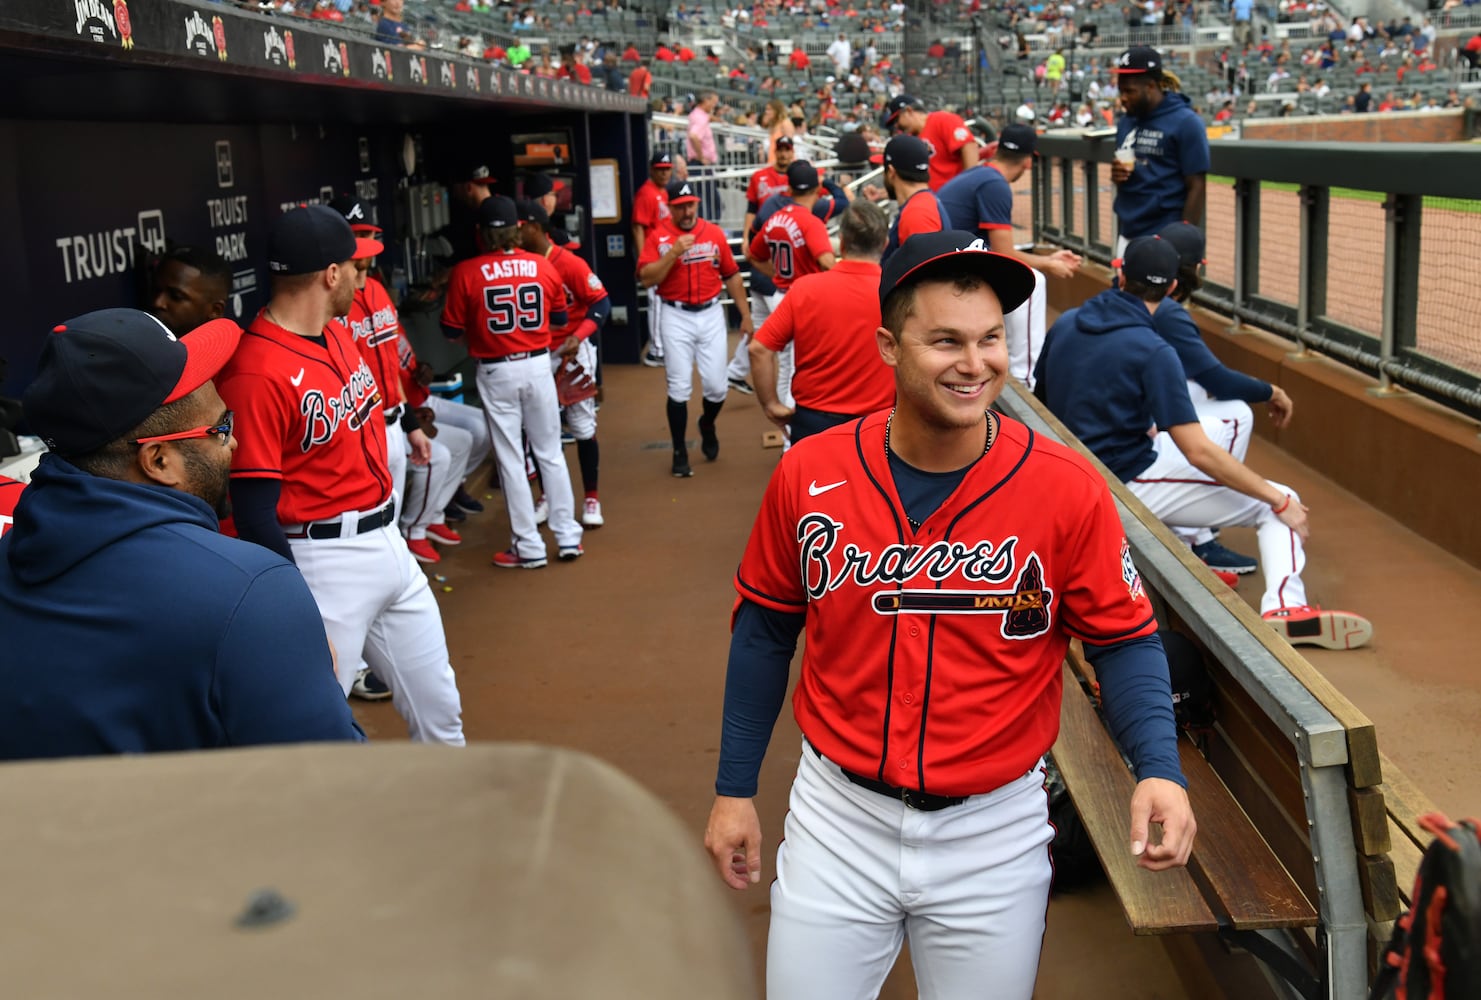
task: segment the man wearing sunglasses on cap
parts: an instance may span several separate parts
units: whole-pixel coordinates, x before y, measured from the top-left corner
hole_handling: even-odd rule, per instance
[[[49,446],[16,510],[14,529],[0,539],[0,630],[8,650],[0,666],[8,696],[0,705],[0,759],[191,750],[234,745],[364,739],[343,701],[319,609],[297,569],[273,552],[218,533],[218,518],[227,508],[234,419],[211,381],[238,345],[241,329],[219,318],[178,339],[157,319],[139,310],[110,309],[69,320],[47,336],[36,377],[23,395],[28,421]]]

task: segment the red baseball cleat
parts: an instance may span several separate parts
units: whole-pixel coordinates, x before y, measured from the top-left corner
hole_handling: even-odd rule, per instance
[[[427,528],[427,536],[430,540],[442,545],[456,545],[461,544],[462,538],[457,532],[443,524],[429,524]]]
[[[430,564],[440,562],[441,556],[426,538],[420,539],[409,539],[407,543],[408,549],[417,561]]]

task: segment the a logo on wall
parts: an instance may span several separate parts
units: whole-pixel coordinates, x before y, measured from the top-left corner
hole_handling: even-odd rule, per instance
[[[410,82],[424,84],[426,83],[426,75],[425,58],[414,57],[409,57],[409,70]]]
[[[360,136],[358,139],[358,155],[360,171],[363,173],[369,173],[371,164],[370,151],[368,137]]]
[[[231,305],[235,319],[239,319],[243,316],[244,308],[243,298],[247,295],[254,295],[257,291],[257,273],[253,268],[233,272]]]
[[[122,226],[103,231],[57,237],[53,244],[59,249],[63,267],[64,279],[67,284],[131,272],[135,266],[136,248],[140,246],[154,253],[163,253],[166,247],[164,216],[159,209],[140,211],[133,226]]]
[[[394,73],[391,55],[390,51],[377,48],[372,48],[372,70],[375,78],[390,81],[394,80]]]
[[[184,21],[186,36],[185,49],[199,56],[209,56],[213,57],[217,55],[215,36],[211,24],[205,20],[199,11],[193,11]]]
[[[100,43],[120,42],[124,48],[133,48],[131,25],[125,0],[74,0],[76,18],[75,31],[78,35]]]
[[[481,92],[480,79],[480,75],[477,68],[473,66],[468,66],[466,74],[466,81],[468,89],[476,93]]]
[[[442,84],[445,88],[456,89],[456,77],[454,69],[450,63],[442,62],[440,65],[440,77]]]
[[[228,57],[225,28],[223,19],[218,15],[212,18],[212,30],[218,58],[222,61],[226,61]]]
[[[268,63],[276,67],[282,67],[288,64],[287,42],[275,26],[271,26],[268,30],[263,33],[264,55]]]
[[[234,184],[234,173],[233,169],[231,145],[229,140],[220,140],[215,142],[215,158],[217,177],[217,184],[219,188],[231,188]]]
[[[293,34],[291,30],[284,31],[284,47],[288,63],[290,69],[296,69],[296,58]]]
[[[340,41],[338,45],[339,60],[342,67],[342,75],[346,77],[350,76],[351,70],[346,42]]]
[[[494,94],[501,94],[503,89],[503,75],[497,70],[492,70],[490,74],[490,92]]]

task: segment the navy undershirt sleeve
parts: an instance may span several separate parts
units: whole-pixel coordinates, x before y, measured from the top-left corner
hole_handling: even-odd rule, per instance
[[[458,340],[464,336],[464,330],[460,327],[453,326],[445,323],[440,325],[445,338],[451,340]]]
[[[1220,365],[1197,375],[1194,379],[1212,398],[1223,400],[1239,400],[1249,403],[1261,403],[1269,401],[1273,393],[1270,383]]]
[[[778,612],[743,599],[735,616],[728,661],[719,765],[715,792],[722,796],[751,797],[756,794],[761,764],[786,695],[791,660],[804,625],[805,614]]]
[[[1103,646],[1085,644],[1085,655],[1095,669],[1106,717],[1117,744],[1131,759],[1137,780],[1163,778],[1187,787],[1181,770],[1177,747],[1177,735],[1167,663],[1160,636],[1154,634]]]
[[[261,545],[281,555],[290,562],[294,561],[291,547],[277,518],[276,510],[281,491],[281,481],[275,478],[243,478],[230,479],[230,490],[235,528],[240,539]]]

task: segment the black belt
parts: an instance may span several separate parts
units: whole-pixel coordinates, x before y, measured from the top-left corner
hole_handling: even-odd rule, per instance
[[[697,304],[681,302],[669,300],[661,300],[664,304],[690,312],[701,312],[706,310],[720,301],[717,297],[706,302]]]
[[[285,536],[289,538],[305,538],[315,540],[336,539],[342,537],[342,517],[330,520],[314,522],[299,526],[294,530],[285,530]],[[395,503],[387,502],[379,510],[363,516],[359,520],[356,527],[355,535],[364,534],[381,528],[392,523],[395,518]]]
[[[969,796],[946,796],[893,786],[882,781],[857,774],[840,767],[841,774],[851,783],[888,798],[899,801],[909,808],[921,811],[936,811],[960,804],[966,800]],[[808,745],[820,760],[825,759],[819,749],[809,741]]]
[[[489,365],[514,361],[518,361],[543,356],[549,353],[549,348],[541,348],[536,350],[521,352],[515,352],[495,357],[479,358],[479,364]]]
[[[404,404],[399,404],[394,409],[385,411],[384,415],[386,426],[390,427],[398,423],[404,412]]]

